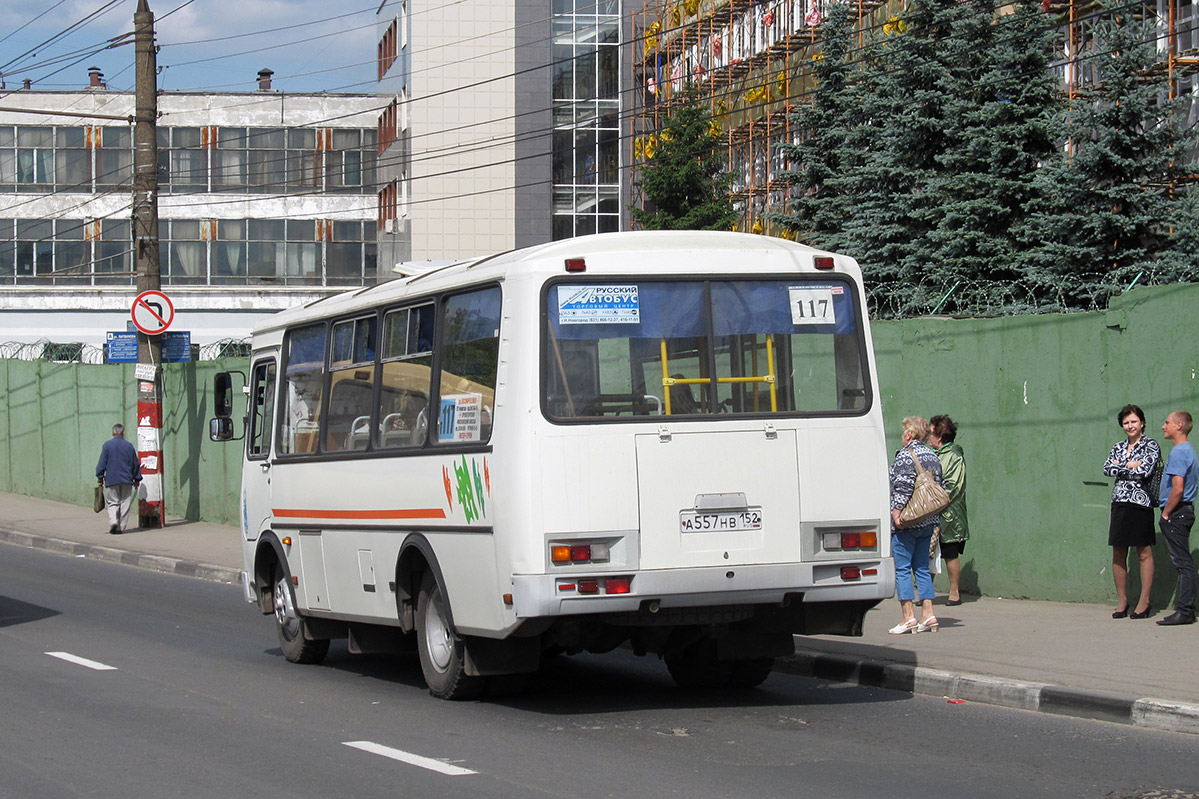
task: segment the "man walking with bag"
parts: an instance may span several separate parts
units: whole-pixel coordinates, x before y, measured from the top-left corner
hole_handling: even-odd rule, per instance
[[[1190,552],[1189,537],[1195,518],[1193,503],[1199,490],[1199,462],[1188,438],[1193,426],[1191,414],[1185,411],[1175,411],[1168,416],[1162,427],[1163,434],[1173,444],[1164,469],[1160,492],[1161,512],[1159,526],[1166,543],[1173,564],[1178,572],[1179,581],[1174,613],[1158,621],[1158,625],[1168,626],[1192,624],[1195,620],[1196,569]]]
[[[137,451],[124,437],[125,429],[121,423],[112,427],[112,436],[103,446],[96,469],[97,478],[104,487],[104,494],[109,524],[109,533],[116,535],[127,529],[131,506],[142,477]]]

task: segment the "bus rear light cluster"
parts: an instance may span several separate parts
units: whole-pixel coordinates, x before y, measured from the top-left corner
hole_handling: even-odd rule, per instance
[[[631,589],[631,577],[607,577],[605,578],[582,578],[572,581],[558,581],[557,588],[559,593],[576,593],[584,595],[613,594],[629,594]]]
[[[876,531],[855,531],[851,532],[831,531],[822,533],[822,543],[824,551],[867,550],[877,549],[878,544]]]
[[[847,566],[840,569],[841,580],[848,581],[860,580],[863,577],[877,576],[879,570],[875,567],[869,568],[863,568],[856,566]]]
[[[550,548],[551,562],[557,565],[579,564],[586,563],[605,563],[610,561],[610,546],[605,543],[585,543],[583,544],[552,544]]]

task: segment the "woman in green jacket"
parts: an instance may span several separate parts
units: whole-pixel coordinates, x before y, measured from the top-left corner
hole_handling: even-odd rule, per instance
[[[966,494],[966,467],[963,449],[955,441],[957,426],[948,415],[936,415],[930,421],[929,444],[937,453],[941,461],[945,488],[950,498],[950,504],[941,512],[940,537],[941,554],[950,583],[948,605],[952,606],[961,605],[959,582],[961,569],[960,558],[969,537]]]

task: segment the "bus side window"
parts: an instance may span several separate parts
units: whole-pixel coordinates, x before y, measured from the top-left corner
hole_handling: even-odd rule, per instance
[[[277,443],[282,454],[316,453],[318,445],[318,433],[323,395],[326,334],[324,322],[291,331],[287,338],[287,356],[284,387],[286,404],[282,420],[283,434]]]
[[[444,327],[440,332],[441,369],[436,442],[441,443],[488,441],[492,432],[494,400],[498,362],[501,292],[497,286],[485,289],[448,297],[443,306]]]
[[[330,451],[366,449],[370,436],[375,373],[374,364],[377,317],[371,316],[337,323],[333,326],[329,407],[325,427],[325,450]]]
[[[375,445],[383,448],[420,446],[426,442],[428,426],[428,399],[431,388],[432,349],[434,318],[434,305],[428,304],[389,312],[385,315],[380,349],[382,362],[380,403]]]
[[[249,458],[259,458],[266,457],[270,454],[271,435],[274,407],[275,383],[276,370],[275,362],[271,360],[256,364],[253,371],[253,379],[250,408],[250,433],[247,453]]]

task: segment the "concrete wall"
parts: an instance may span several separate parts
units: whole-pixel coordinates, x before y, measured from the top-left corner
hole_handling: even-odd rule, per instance
[[[1182,407],[1199,416],[1199,353],[1194,344],[1193,308],[1199,307],[1199,285],[1138,289],[1113,301],[1108,312],[979,320],[922,319],[878,323],[873,327],[889,438],[897,448],[899,423],[905,415],[947,413],[957,421],[970,472],[968,493],[972,536],[963,559],[965,589],[989,595],[1075,601],[1102,601],[1114,596],[1107,536],[1110,482],[1100,471],[1110,446],[1124,437],[1113,416],[1127,401],[1142,405],[1157,440],[1166,413]],[[41,362],[0,361],[0,474],[0,490],[90,505],[95,461],[114,420],[136,428],[132,366],[63,365]],[[168,514],[235,524],[241,445],[216,445],[206,439],[212,374],[221,369],[246,369],[243,361],[167,364],[164,445],[168,473],[164,482]],[[1159,542],[1153,604],[1164,606],[1176,582],[1164,545]]]

